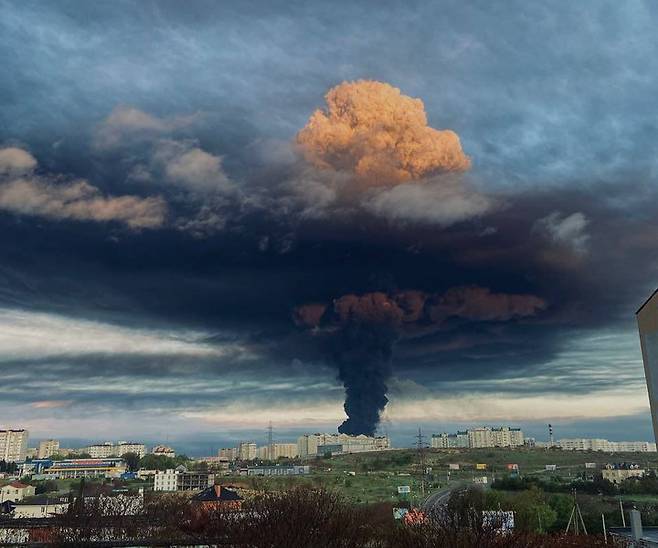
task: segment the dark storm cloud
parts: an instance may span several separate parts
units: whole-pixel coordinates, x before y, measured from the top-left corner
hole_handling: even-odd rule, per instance
[[[510,3],[504,13],[484,2],[333,4],[250,2],[236,4],[157,2],[0,2],[0,102],[0,148],[29,151],[39,161],[39,177],[55,177],[57,184],[83,177],[106,196],[162,196],[171,215],[159,230],[136,232],[116,221],[97,223],[91,216],[46,216],[37,207],[27,212],[15,207],[0,216],[0,297],[3,307],[50,312],[135,327],[201,328],[218,348],[233,337],[259,358],[245,363],[223,355],[214,374],[212,357],[141,358],[114,352],[91,358],[8,360],[2,368],[32,370],[47,376],[48,365],[56,365],[64,380],[81,374],[99,377],[166,378],[179,373],[193,379],[216,379],[223,371],[286,378],[341,375],[325,367],[333,361],[319,334],[299,329],[292,320],[295,308],[309,303],[326,307],[344,295],[443,294],[473,285],[497,295],[525,295],[547,304],[532,315],[488,318],[455,315],[439,325],[387,338],[380,351],[394,374],[430,383],[437,376],[447,382],[551,375],[545,368],[566,347],[569,334],[628,325],[634,308],[655,283],[658,228],[655,215],[658,129],[650,116],[657,93],[654,8],[642,3],[582,5]],[[390,188],[354,191],[352,174],[309,167],[290,144],[331,86],[361,77],[385,81],[424,101],[429,127],[454,130],[473,165],[466,175],[440,175]],[[593,372],[578,385],[583,392],[611,386]],[[103,393],[76,390],[56,398],[89,401]],[[178,396],[172,387],[144,398],[163,403]],[[557,386],[570,391],[569,364],[562,364]],[[344,358],[363,362],[362,349],[346,345]],[[180,388],[181,407],[192,404],[189,390]],[[226,397],[209,391],[204,401]]]

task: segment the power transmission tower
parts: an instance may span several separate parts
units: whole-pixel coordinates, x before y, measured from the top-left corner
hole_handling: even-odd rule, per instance
[[[587,535],[587,531],[584,522],[581,511],[576,498],[576,491],[575,488],[572,492],[573,498],[573,506],[569,520],[565,532],[568,533],[571,529],[576,536],[582,534]]]
[[[270,420],[267,431],[268,437],[268,451],[267,449],[268,456],[268,460],[273,461],[274,459],[273,432],[273,428],[272,423]]]
[[[426,472],[425,451],[425,447],[424,437],[422,433],[420,426],[418,429],[418,433],[416,437],[417,442],[416,443],[417,454],[419,463],[420,475],[421,491],[423,498],[425,494],[425,476]]]

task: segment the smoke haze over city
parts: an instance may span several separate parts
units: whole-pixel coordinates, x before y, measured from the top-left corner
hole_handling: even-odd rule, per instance
[[[541,438],[549,421],[564,432],[589,432],[612,439],[652,436],[634,312],[657,285],[658,121],[651,114],[658,88],[654,5],[640,2],[595,4],[509,2],[504,10],[484,2],[238,2],[0,2],[0,277],[0,362],[2,426],[21,424],[35,436],[92,439],[137,436],[219,446],[218,440],[257,435],[272,420],[281,436],[326,429],[355,434],[390,433],[405,443],[418,424],[443,430],[461,425],[517,423]]]

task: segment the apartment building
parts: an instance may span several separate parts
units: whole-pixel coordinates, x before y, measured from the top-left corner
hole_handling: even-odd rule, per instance
[[[298,448],[296,443],[273,443],[275,444],[258,447],[257,453],[259,459],[266,460],[276,460],[280,458],[294,458],[297,456]]]
[[[180,466],[175,469],[169,469],[165,471],[159,471],[153,476],[154,480],[154,491],[163,491],[167,492],[180,491],[200,491],[206,489],[214,484],[215,477],[214,474],[203,472],[189,472],[184,466]]]
[[[431,440],[431,447],[434,448],[446,449],[451,448],[465,448],[469,447],[468,431],[459,432],[452,434],[445,433],[439,434],[433,434]]]
[[[305,458],[318,456],[323,451],[328,451],[329,447],[332,453],[350,453],[385,450],[390,448],[390,439],[386,436],[379,436],[375,437],[362,435],[354,436],[343,434],[336,434],[316,433],[314,434],[307,434],[299,437],[297,443],[297,450],[298,456]]]
[[[135,453],[141,458],[145,456],[146,452],[146,448],[144,444],[140,443],[120,441],[118,443],[106,442],[102,444],[96,444],[85,447],[84,452],[88,453],[93,458],[99,458],[118,457],[127,453]]]
[[[17,462],[26,460],[28,443],[29,432],[24,429],[7,429],[5,430],[0,430],[0,459],[9,462]]]
[[[656,444],[651,442],[637,441],[630,441],[614,442],[606,439],[572,438],[560,439],[557,444],[562,450],[587,451],[618,452],[656,452]]]
[[[240,442],[237,449],[237,458],[240,460],[253,460],[257,458],[257,447],[256,443],[252,442]]]
[[[50,457],[55,454],[59,453],[60,445],[59,440],[49,439],[47,440],[42,440],[39,444],[38,451],[37,455],[39,459],[45,459]]]
[[[520,428],[514,428],[507,426],[503,426],[496,428],[484,427],[480,427],[463,431],[459,431],[455,434],[451,434],[445,433],[432,435],[431,446],[438,449],[459,448],[516,447],[523,447],[525,442],[525,438],[523,433]]]

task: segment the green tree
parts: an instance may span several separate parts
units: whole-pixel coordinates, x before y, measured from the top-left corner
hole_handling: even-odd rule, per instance
[[[129,471],[138,471],[140,464],[140,459],[139,455],[133,452],[128,452],[120,456],[125,461]]]

